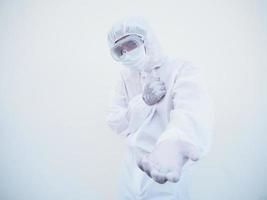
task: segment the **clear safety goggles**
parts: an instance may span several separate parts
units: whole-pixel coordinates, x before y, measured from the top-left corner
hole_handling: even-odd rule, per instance
[[[124,38],[119,40],[115,43],[114,47],[111,48],[111,54],[114,59],[114,60],[118,61],[123,60],[124,57],[126,53],[131,51],[141,46],[144,42],[142,38],[143,37],[141,37],[137,35],[129,35]]]

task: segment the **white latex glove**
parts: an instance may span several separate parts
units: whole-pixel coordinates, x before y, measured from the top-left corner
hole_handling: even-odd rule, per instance
[[[152,152],[143,156],[138,163],[139,168],[155,181],[162,184],[168,181],[173,182],[178,182],[180,178],[181,174],[182,168],[189,158],[190,159],[197,162],[199,156],[194,148],[191,144],[186,143],[175,140],[167,139],[157,144]]]
[[[143,94],[143,99],[147,105],[153,105],[157,103],[163,99],[166,93],[166,89],[165,85],[163,81],[162,80],[161,82],[159,77],[152,77],[149,82],[145,84]]]

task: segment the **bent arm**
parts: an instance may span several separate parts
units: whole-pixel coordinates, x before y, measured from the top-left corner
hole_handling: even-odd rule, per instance
[[[125,82],[124,82],[122,74],[120,74],[120,77],[115,88],[112,92],[110,97],[110,101],[106,118],[107,123],[112,130],[119,135],[127,137],[129,135],[133,132],[141,125],[145,118],[149,115],[152,110],[152,106],[148,106],[142,99],[142,94],[138,94],[129,100],[129,99]]]

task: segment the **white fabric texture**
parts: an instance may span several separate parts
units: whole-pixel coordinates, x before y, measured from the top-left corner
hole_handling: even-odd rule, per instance
[[[144,44],[146,49],[146,53],[149,58],[149,60],[147,64],[147,68],[151,68],[161,64],[162,60],[164,56],[160,45],[153,31],[146,21],[141,17],[132,17],[132,16],[124,19],[114,24],[108,34],[107,40],[108,44],[109,47],[112,48],[117,40],[127,35],[133,34],[140,35],[144,40]]]
[[[213,118],[212,105],[206,92],[200,69],[188,62],[171,59],[163,55],[158,42],[152,33],[151,29],[139,18],[130,18],[116,24],[111,30],[108,37],[109,46],[111,47],[117,39],[131,33],[143,34],[148,54],[150,59],[144,71],[132,71],[126,68],[121,71],[117,86],[112,95],[107,117],[107,122],[111,129],[118,134],[125,137],[129,146],[128,155],[122,174],[123,178],[121,184],[121,199],[188,199],[181,179],[178,183],[168,183],[161,185],[157,183],[147,184],[154,180],[150,178],[138,168],[137,163],[140,155],[136,152],[151,152],[156,144],[167,139],[179,140],[188,143],[198,149],[200,158],[207,154],[210,145],[213,131],[212,130]],[[159,77],[165,84],[167,92],[164,98],[157,104],[150,106],[145,103],[142,98],[144,84],[150,76]],[[137,182],[135,177],[139,177]]]

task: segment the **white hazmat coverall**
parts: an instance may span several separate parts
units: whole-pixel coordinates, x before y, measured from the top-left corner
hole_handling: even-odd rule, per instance
[[[107,122],[111,129],[118,134],[126,138],[128,144],[127,153],[122,173],[119,193],[120,199],[129,200],[139,199],[146,200],[188,200],[188,196],[185,183],[186,177],[182,177],[177,183],[167,182],[164,184],[159,184],[138,168],[137,163],[144,153],[150,153],[158,143],[165,140],[178,139],[192,145],[198,152],[200,159],[207,153],[211,142],[212,134],[212,126],[213,114],[210,100],[205,90],[205,86],[203,82],[200,69],[189,62],[176,59],[172,59],[162,53],[158,42],[145,21],[140,18],[128,18],[114,25],[108,35],[108,41],[110,48],[114,44],[116,40],[130,34],[136,34],[144,36],[145,40],[146,53],[150,57],[145,70],[130,70],[127,68],[122,69],[117,85],[111,97],[111,101],[107,115]],[[165,97],[158,103],[151,106],[146,104],[142,98],[144,84],[151,76],[160,78],[165,84],[167,91]],[[188,161],[184,167],[186,168],[191,161]]]

